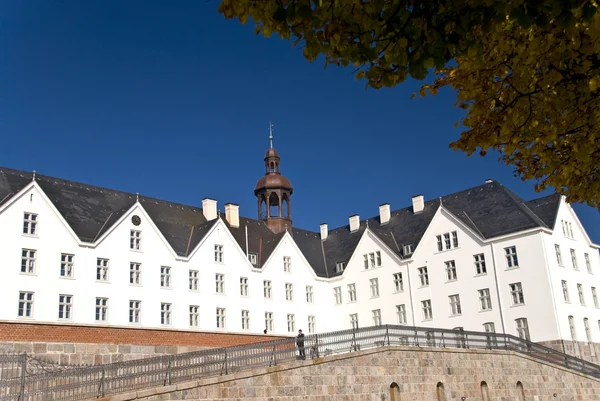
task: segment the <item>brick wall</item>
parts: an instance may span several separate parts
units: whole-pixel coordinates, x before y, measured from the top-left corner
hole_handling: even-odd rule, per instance
[[[600,401],[600,380],[552,365],[539,362],[526,356],[507,351],[464,350],[458,349],[413,349],[401,347],[371,350],[324,358],[238,372],[224,376],[203,379],[115,395],[103,400],[122,401],[134,400],[151,401],[178,400],[211,400],[232,401],[242,399],[252,399],[258,401],[309,400],[330,401],[394,400],[429,401],[471,400],[518,401]],[[394,384],[398,387],[395,393],[391,388]],[[438,382],[443,390],[438,391]],[[516,386],[520,382],[523,390]]]

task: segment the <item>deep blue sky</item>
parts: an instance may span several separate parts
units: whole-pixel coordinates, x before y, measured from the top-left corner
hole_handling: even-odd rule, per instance
[[[364,82],[356,81],[349,70],[330,67],[325,71],[322,63],[309,64],[290,42],[253,35],[253,26],[225,20],[217,11],[218,1],[108,0],[8,0],[0,2],[0,165],[151,196],[198,206],[204,196],[217,199],[221,208],[227,202],[239,203],[243,215],[256,218],[257,208],[252,188],[264,172],[263,157],[268,144],[268,122],[275,124],[275,146],[282,158],[282,171],[293,183],[292,209],[295,226],[317,231],[321,221],[335,227],[346,224],[348,216],[356,213],[365,218],[378,214],[378,204],[389,202],[393,209],[409,206],[411,196],[420,192],[429,199],[481,184],[488,178],[496,179],[527,200],[536,197],[532,184],[513,177],[512,168],[500,164],[493,155],[483,158],[452,151],[447,145],[461,133],[452,126],[462,115],[453,107],[455,94],[448,90],[434,97],[409,100],[420,82],[407,82],[394,89],[366,90]],[[600,214],[589,207],[575,207],[594,242],[600,243]]]

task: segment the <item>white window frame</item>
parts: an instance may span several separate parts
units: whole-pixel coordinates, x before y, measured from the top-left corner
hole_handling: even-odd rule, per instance
[[[418,268],[419,277],[420,283],[420,288],[427,287],[429,286],[428,269],[427,266],[423,267]]]
[[[129,323],[136,324],[142,323],[141,322],[141,314],[142,302],[139,300],[130,300],[129,303]]]
[[[283,259],[284,272],[289,273],[291,273],[291,257],[289,256],[284,256]]]
[[[71,254],[61,253],[60,276],[62,278],[70,278],[70,279],[74,278],[74,261],[75,255]]]
[[[578,294],[581,306],[586,306],[585,299],[585,297],[582,284],[579,284],[578,282],[577,286]]]
[[[458,248],[459,246],[458,238],[457,233],[457,231],[453,231],[451,232],[452,242],[452,247],[454,248]]]
[[[307,303],[314,303],[314,289],[312,285],[306,285],[306,299]]]
[[[294,301],[293,286],[293,284],[291,283],[285,283],[285,287],[286,301],[290,301],[290,302]]]
[[[219,329],[225,329],[226,327],[226,309],[221,307],[217,307],[216,310],[216,328]]]
[[[515,323],[517,334],[518,337],[524,339],[528,341],[530,341],[530,336],[528,322],[527,318],[517,318],[516,320],[515,318]]]
[[[104,322],[108,321],[108,315],[109,299],[104,297],[96,297],[95,306],[95,321],[98,322]]]
[[[163,326],[170,326],[172,323],[172,304],[170,303],[161,303],[161,315],[160,313],[161,319],[160,319],[162,327]]]
[[[215,273],[215,292],[218,294],[225,294],[225,281],[224,274],[220,273]]]
[[[249,291],[248,277],[240,277],[240,296],[244,297],[248,297]]]
[[[200,314],[198,305],[190,305],[189,308],[189,326],[192,327],[199,327],[199,320]]]
[[[475,275],[478,276],[487,274],[487,268],[485,260],[485,255],[483,253],[479,254],[473,255],[475,267]]]
[[[110,260],[105,258],[97,258],[96,275],[96,281],[103,282],[108,282],[110,278],[109,273],[110,275]]]
[[[555,244],[555,250],[557,262],[559,266],[564,266],[563,263],[562,255],[560,246],[559,244]]]
[[[352,284],[348,284],[348,302],[356,302],[357,300],[356,287],[355,283],[350,283]]]
[[[241,318],[242,330],[250,330],[250,311],[248,310],[241,310]]]
[[[313,334],[316,333],[316,317],[313,315],[309,315],[308,318],[308,326],[309,334]]]
[[[334,287],[334,301],[335,305],[340,305],[342,302],[342,298],[341,287],[337,286],[339,287]]]
[[[273,312],[265,312],[265,329],[270,332],[274,331],[273,330]]]
[[[412,244],[408,244],[403,246],[403,254],[404,256],[408,256],[412,254],[413,252],[413,246]]]
[[[349,315],[350,319],[350,324],[352,329],[359,329],[358,314],[356,313]],[[599,320],[599,324],[600,326],[600,322]]]
[[[381,326],[381,310],[379,309],[375,309],[377,310],[372,310],[372,315],[373,325],[376,326]]]
[[[489,288],[485,288],[483,289],[479,289],[478,292],[480,307],[480,311],[487,311],[492,310],[491,294]]]
[[[214,247],[214,257],[215,263],[220,263],[220,264],[224,263],[224,246],[219,244],[215,244]]]
[[[24,212],[23,223],[23,234],[29,236],[38,236],[38,227],[39,223],[38,214],[28,212]]]
[[[446,276],[446,282],[450,282],[457,281],[457,276],[456,265],[455,260],[452,260],[444,262],[445,266]]]
[[[375,298],[379,297],[379,287],[378,278],[372,278],[369,280],[370,290],[370,298]]]
[[[396,312],[398,324],[407,324],[406,312],[406,308],[405,304],[399,304],[401,305],[396,305]]]
[[[34,318],[34,311],[35,293],[31,291],[19,291],[18,311],[17,316],[20,318]]]
[[[73,320],[73,295],[61,294],[59,296],[59,307],[58,320]]]
[[[517,283],[513,283],[509,284],[509,287],[511,295],[512,305],[514,306],[523,305],[525,304],[524,299],[524,295],[523,291],[522,284],[521,282],[515,282]]]
[[[399,293],[404,292],[402,271],[397,273],[394,273],[393,276],[394,293]]]
[[[570,300],[570,296],[568,290],[568,284],[566,280],[561,280],[561,284],[563,293],[563,296],[565,303],[571,303]]]
[[[507,264],[507,269],[515,269],[520,267],[518,261],[518,257],[516,247],[515,245],[504,248],[505,259]]]
[[[438,252],[442,252],[444,250],[443,248],[443,244],[444,244],[442,239],[442,235],[438,235],[436,236],[437,242],[437,246]]]
[[[336,263],[336,267],[335,269],[336,273],[340,273],[344,271],[345,267],[345,263],[343,262],[338,262]]]
[[[433,319],[432,306],[431,299],[427,299],[429,300],[425,300],[421,301],[422,308],[423,318],[424,321],[428,321]]]
[[[37,250],[22,248],[21,266],[20,273],[30,275],[36,275]]]
[[[258,265],[257,264],[257,254],[255,253],[248,253],[248,259],[250,263],[254,266]]]
[[[596,287],[591,287],[591,291],[594,305],[595,308],[600,308],[600,304],[598,300],[597,291]]]
[[[163,288],[171,288],[171,267],[165,266],[161,266],[160,269],[161,276],[160,287]]]
[[[199,271],[190,269],[188,273],[188,277],[189,281],[188,283],[188,287],[190,291],[199,291]]]
[[[573,267],[574,270],[579,271],[579,268],[576,253],[575,249],[571,248],[570,251],[571,258]]]
[[[589,255],[588,253],[584,253],[584,258],[586,265],[587,270],[589,274],[593,274],[593,271],[590,260]]]
[[[462,315],[462,311],[459,294],[455,294],[448,296],[450,307],[450,316],[458,316]]]
[[[290,333],[295,333],[296,329],[296,327],[295,314],[287,314],[287,331]]]
[[[130,262],[129,283],[131,285],[136,285],[141,286],[142,284],[142,264],[140,263],[134,262]]]
[[[130,250],[139,251],[143,250],[142,249],[142,232],[139,230],[132,230],[134,229],[130,230]]]
[[[272,284],[271,280],[264,280],[263,283],[263,291],[264,299],[272,299]]]

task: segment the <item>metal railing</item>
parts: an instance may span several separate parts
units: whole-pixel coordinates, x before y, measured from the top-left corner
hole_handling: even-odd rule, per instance
[[[296,346],[296,338],[284,339],[231,347],[205,350],[175,355],[168,355],[137,360],[77,368],[56,369],[29,374],[26,369],[27,358],[7,360],[7,374],[0,377],[0,400],[31,401],[72,401],[99,397],[151,387],[168,385],[188,380],[220,375],[261,366],[272,366],[304,357],[309,359],[385,346],[402,346],[510,350],[589,375],[600,378],[600,366],[535,343],[530,342],[511,335],[394,325],[384,325],[304,336],[303,347]]]

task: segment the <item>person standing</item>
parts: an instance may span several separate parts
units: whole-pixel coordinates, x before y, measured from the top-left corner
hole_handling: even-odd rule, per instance
[[[304,335],[301,329],[300,331],[299,329],[298,334],[296,341],[297,346],[299,351],[299,355],[301,359],[305,359],[305,354],[304,339]]]

